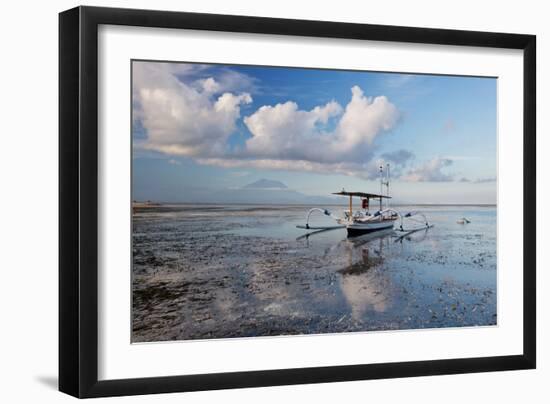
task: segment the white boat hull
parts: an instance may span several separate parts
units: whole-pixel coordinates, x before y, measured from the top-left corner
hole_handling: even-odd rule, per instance
[[[364,221],[366,222],[356,221],[351,223],[346,226],[348,234],[348,236],[354,236],[372,232],[377,231],[393,228],[395,220],[393,219],[387,219],[379,221]]]

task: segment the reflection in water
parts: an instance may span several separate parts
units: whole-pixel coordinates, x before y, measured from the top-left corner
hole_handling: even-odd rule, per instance
[[[427,229],[429,228],[417,231],[413,232],[415,233],[407,234],[402,236],[398,236],[395,241],[397,242],[412,241],[418,242],[423,241],[426,239],[430,229]]]
[[[137,211],[133,220],[133,283],[132,338],[134,342],[148,341],[345,332],[377,330],[486,325],[496,324],[496,208],[437,207],[427,213],[436,226],[428,232],[422,231],[406,236],[399,243],[392,229],[348,239],[343,229],[316,233],[307,237],[294,226],[303,223],[303,207],[256,207],[235,205],[230,207],[176,206]],[[468,226],[456,226],[454,216],[467,216],[473,220]]]
[[[384,269],[382,265],[384,261],[384,245],[390,242],[393,231],[374,233],[346,240],[345,246],[348,258],[348,265],[338,271],[342,276],[340,280],[340,288],[351,309],[351,315],[353,319],[358,321],[363,320],[367,311],[384,312],[388,306],[388,297],[391,281],[388,276],[384,275]],[[355,262],[354,257],[358,252],[361,257]]]
[[[380,265],[383,261],[383,252],[384,244],[388,244],[394,231],[388,230],[390,231],[378,232],[351,239],[347,239],[343,244],[348,258],[348,265],[340,270],[338,271],[344,275],[358,275],[373,267]],[[360,260],[354,260],[354,254],[358,253],[360,254]]]

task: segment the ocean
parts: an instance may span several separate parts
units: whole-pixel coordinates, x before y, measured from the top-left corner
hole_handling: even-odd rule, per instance
[[[396,206],[400,212],[420,211],[434,227],[400,238],[398,233],[389,230],[348,239],[344,228],[303,236],[308,232],[295,226],[304,224],[308,206],[176,204],[137,208],[133,217],[132,315],[132,342],[206,339],[456,327],[493,326],[497,324],[497,206]],[[309,223],[316,226],[335,225],[334,220],[314,212]],[[343,211],[345,206],[327,207],[336,213]],[[456,222],[465,217],[471,222],[465,225]]]

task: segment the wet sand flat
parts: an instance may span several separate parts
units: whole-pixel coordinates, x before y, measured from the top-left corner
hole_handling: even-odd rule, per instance
[[[307,206],[171,205],[135,210],[133,218],[132,319],[132,341],[136,342],[264,336],[493,325],[497,324],[496,208],[481,206],[410,206],[397,208],[402,211],[421,210],[436,227],[415,233],[397,242],[394,232],[388,231],[348,239],[344,228],[300,238],[305,232],[294,227],[304,223]],[[460,217],[467,217],[472,223],[462,225],[455,223]],[[334,223],[315,216],[315,223],[330,225]],[[344,207],[332,207],[337,211]]]

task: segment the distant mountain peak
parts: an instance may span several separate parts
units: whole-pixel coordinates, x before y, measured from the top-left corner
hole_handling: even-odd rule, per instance
[[[287,189],[288,187],[283,183],[279,181],[266,179],[261,179],[242,187],[245,189]]]

